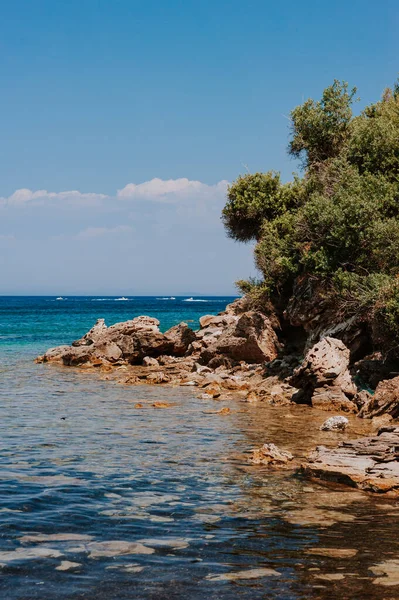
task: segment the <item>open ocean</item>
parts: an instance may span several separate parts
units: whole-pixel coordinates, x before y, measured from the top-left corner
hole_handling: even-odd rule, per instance
[[[198,399],[196,389],[122,385],[101,380],[97,374],[49,365],[35,365],[34,358],[49,348],[81,337],[102,316],[108,325],[144,314],[159,318],[163,331],[183,320],[196,329],[200,315],[221,312],[233,298],[178,298],[130,297],[126,299],[98,297],[0,297],[0,598],[6,600],[126,600],[273,599],[277,600],[334,599],[396,599],[395,588],[382,586],[373,570],[385,561],[396,561],[399,578],[399,508],[396,503],[347,489],[333,489],[304,480],[298,475],[249,465],[247,452],[265,442],[274,442],[301,457],[324,435],[323,443],[336,443],[337,434],[320,433],[319,426],[327,416],[307,407],[275,408],[263,403],[252,405],[233,398],[228,404],[232,413],[223,416],[212,413],[227,403]],[[158,410],[150,407],[156,399],[175,403],[170,410]],[[138,410],[133,407],[139,400],[150,408]]]

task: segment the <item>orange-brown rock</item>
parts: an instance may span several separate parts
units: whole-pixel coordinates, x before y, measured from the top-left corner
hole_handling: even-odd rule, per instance
[[[352,486],[364,490],[374,492],[389,492],[394,495],[399,495],[399,427],[389,426],[380,429],[377,436],[360,438],[356,440],[341,442],[337,447],[332,449],[320,446],[311,454],[308,460],[302,467],[302,471],[308,476]]]
[[[395,377],[395,378],[383,381],[379,383],[375,391],[375,395],[369,396],[369,398],[359,412],[359,416],[364,417],[371,418],[383,415],[384,414],[388,414],[395,418],[399,418],[399,377]]]
[[[250,460],[253,464],[260,465],[260,464],[265,465],[277,467],[283,467],[288,466],[289,462],[292,461],[293,457],[291,453],[287,451],[279,449],[276,445],[271,443],[272,444],[265,444],[260,448],[253,450]]]

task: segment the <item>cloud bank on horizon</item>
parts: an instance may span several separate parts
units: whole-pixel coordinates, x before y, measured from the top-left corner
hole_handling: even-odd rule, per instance
[[[17,190],[7,197],[0,197],[0,260],[3,276],[0,282],[0,294],[95,294],[99,293],[120,294],[234,294],[234,280],[248,276],[253,271],[251,247],[234,243],[226,238],[220,218],[225,199],[228,182],[224,180],[212,185],[184,178],[165,180],[155,178],[139,184],[129,183],[111,195],[96,192],[31,190],[23,188]]]

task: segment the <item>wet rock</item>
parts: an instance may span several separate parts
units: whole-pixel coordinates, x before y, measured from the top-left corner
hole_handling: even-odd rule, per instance
[[[148,383],[153,384],[162,384],[170,382],[170,378],[163,372],[155,372],[149,374],[146,379]]]
[[[308,554],[318,556],[334,558],[350,558],[354,557],[358,553],[358,549],[344,548],[328,548],[317,547],[313,548],[305,549],[305,553]]]
[[[302,466],[303,472],[308,476],[340,483],[371,492],[389,492],[393,495],[399,495],[399,427],[389,426],[382,428],[377,436],[360,438],[356,440],[342,442],[335,448],[327,448],[320,445],[310,456],[307,463]]]
[[[373,580],[373,584],[380,585],[388,587],[393,586],[399,586],[399,559],[390,559],[374,566],[370,567],[370,571],[379,577]]]
[[[369,398],[365,403],[359,413],[359,417],[371,418],[383,415],[384,414],[388,414],[395,418],[399,418],[399,376],[392,379],[380,382],[377,387],[374,395]]]
[[[349,349],[338,339],[326,337],[316,344],[307,354],[302,364],[294,372],[293,376],[289,379],[289,383],[300,390],[293,395],[292,400],[299,403],[307,403],[322,409],[333,410],[338,409],[356,411],[356,406],[352,399],[358,390],[353,382],[348,368],[350,357]]]
[[[47,350],[45,354],[36,358],[36,363],[44,363],[48,362],[63,363],[63,356],[70,351],[70,346],[66,345],[55,347]]]
[[[35,560],[43,558],[58,558],[64,555],[61,552],[55,549],[51,548],[47,548],[42,546],[30,548],[18,548],[14,550],[4,551],[0,551],[0,563],[7,564],[11,562],[31,560]]]
[[[75,569],[80,567],[82,565],[79,563],[69,561],[65,560],[67,561],[61,561],[61,562],[56,568],[56,570],[61,571],[66,571]]]
[[[105,541],[103,542],[91,542],[75,549],[71,549],[71,552],[76,551],[89,552],[89,558],[113,557],[115,556],[137,554],[154,554],[154,549],[137,542],[117,541]]]
[[[211,574],[205,577],[208,581],[232,581],[243,580],[256,579],[264,577],[276,576],[280,576],[282,574],[271,568],[254,568],[256,569],[251,569],[221,574]]]
[[[321,388],[315,388],[311,399],[312,407],[327,411],[341,411],[351,413],[357,412],[357,405],[345,395],[340,388],[334,386],[330,387]]]
[[[271,466],[276,467],[287,466],[289,462],[293,460],[293,456],[290,452],[283,450],[279,449],[276,445],[271,443],[272,444],[264,444],[261,448],[253,450],[253,452],[250,461],[254,464],[260,465],[259,464]]]
[[[320,429],[323,431],[344,431],[349,423],[348,419],[343,416],[335,416],[328,419],[321,425]]]

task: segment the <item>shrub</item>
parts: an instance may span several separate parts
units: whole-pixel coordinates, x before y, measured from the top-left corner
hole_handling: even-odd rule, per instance
[[[320,101],[308,100],[293,110],[289,153],[303,162],[304,170],[302,177],[296,176],[292,182],[282,184],[279,173],[272,171],[241,176],[230,186],[222,218],[229,236],[240,241],[256,240],[255,263],[262,276],[261,282],[240,283],[241,289],[272,304],[282,314],[292,299],[300,283],[308,279],[317,280],[326,291],[340,318],[351,316],[374,323],[390,337],[393,347],[399,339],[399,164],[399,84],[385,92],[381,100],[365,108],[359,116],[353,117],[351,108],[356,90],[349,91],[347,83],[335,81],[323,94]]]

